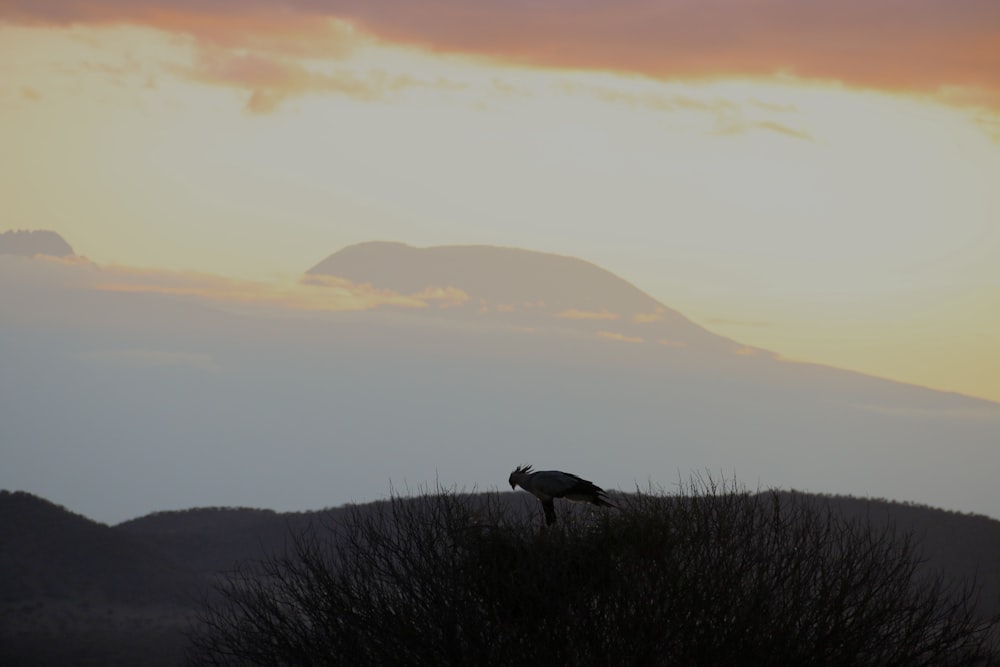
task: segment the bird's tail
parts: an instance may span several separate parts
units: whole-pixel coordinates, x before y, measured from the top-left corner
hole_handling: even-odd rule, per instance
[[[610,507],[615,509],[619,509],[616,505],[611,502],[607,497],[602,495],[603,496],[597,496],[593,502],[593,504],[598,506],[605,507]]]

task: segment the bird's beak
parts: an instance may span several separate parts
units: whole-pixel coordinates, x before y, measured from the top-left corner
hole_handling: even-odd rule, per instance
[[[516,485],[514,482],[510,482],[510,485],[513,491],[514,490],[516,489]]]

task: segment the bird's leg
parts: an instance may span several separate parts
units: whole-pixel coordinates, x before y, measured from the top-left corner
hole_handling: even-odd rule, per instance
[[[554,501],[551,499],[541,501],[545,516],[547,526],[556,523],[556,517],[554,507]]]

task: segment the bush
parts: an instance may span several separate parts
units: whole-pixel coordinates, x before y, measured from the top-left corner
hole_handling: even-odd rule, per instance
[[[973,614],[971,589],[953,589],[940,577],[920,574],[918,556],[909,536],[846,520],[803,499],[771,493],[752,494],[708,481],[695,481],[681,494],[640,493],[617,498],[621,511],[572,511],[550,530],[539,526],[537,511],[512,494],[465,495],[446,490],[354,508],[342,525],[315,526],[295,534],[286,553],[238,568],[220,585],[221,601],[206,604],[192,642],[193,664],[328,665],[612,664],[685,665],[761,664],[870,665],[949,665],[998,664],[998,654],[989,637],[990,625]]]

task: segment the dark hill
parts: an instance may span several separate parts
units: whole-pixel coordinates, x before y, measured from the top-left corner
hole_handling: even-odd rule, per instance
[[[27,493],[0,491],[0,601],[9,602],[42,598],[75,599],[92,597],[130,604],[185,604],[188,596],[198,591],[199,583],[191,570],[128,535],[69,511],[62,507]]]
[[[67,257],[75,254],[71,246],[57,233],[44,230],[10,230],[0,234],[0,254],[9,254],[25,256],[46,255],[57,257]]]
[[[883,499],[866,499],[849,496],[833,496],[795,492],[788,494],[807,498],[816,506],[830,508],[834,513],[857,521],[868,522],[877,527],[891,525],[901,532],[911,534],[925,562],[923,567],[930,572],[940,571],[960,582],[969,583],[974,582],[980,591],[979,610],[984,616],[993,616],[1000,613],[1000,521],[980,515],[949,511],[918,504],[896,502]]]
[[[207,581],[187,567],[130,536],[27,493],[0,491],[0,665],[180,665],[191,608],[207,589]]]
[[[209,594],[212,580],[239,562],[283,551],[291,533],[310,524],[336,527],[350,507],[295,513],[243,508],[207,508],[155,513],[109,528],[28,493],[0,491],[0,613],[6,622],[0,627],[0,664],[46,665],[107,664],[180,664],[186,639],[184,630],[203,596]],[[983,615],[1000,614],[1000,571],[996,568],[1000,551],[1000,520],[896,502],[789,492],[830,508],[833,512],[880,526],[888,523],[915,536],[929,571],[941,570],[958,582],[976,581],[980,592],[979,609]],[[525,493],[504,493],[501,499],[537,513],[536,502]],[[373,511],[375,503],[355,507],[360,512]],[[469,502],[476,502],[484,496],[472,495]]]
[[[159,512],[116,525],[112,530],[138,540],[199,572],[211,575],[227,570],[237,562],[262,553],[274,553],[283,547],[291,530],[299,529],[328,512],[279,513],[269,510],[242,508],[197,508],[181,511]]]
[[[266,553],[280,553],[286,545],[290,530],[297,530],[309,525],[337,525],[348,508],[340,507],[311,512],[277,513],[269,510],[217,508],[156,513],[120,524],[114,528],[142,540],[188,566],[204,572],[217,572],[230,568],[234,563]],[[884,500],[793,492],[787,492],[851,519],[870,522],[875,528],[891,524],[901,533],[912,533],[926,562],[925,566],[928,571],[943,571],[956,580],[966,582],[976,581],[981,590],[980,609],[985,615],[1000,614],[1000,570],[996,566],[1000,551],[1000,521],[979,515],[958,513],[925,506]],[[529,513],[536,511],[533,500],[524,493],[506,493],[501,495],[508,503],[527,503]],[[375,503],[358,506],[362,511],[371,510]]]

